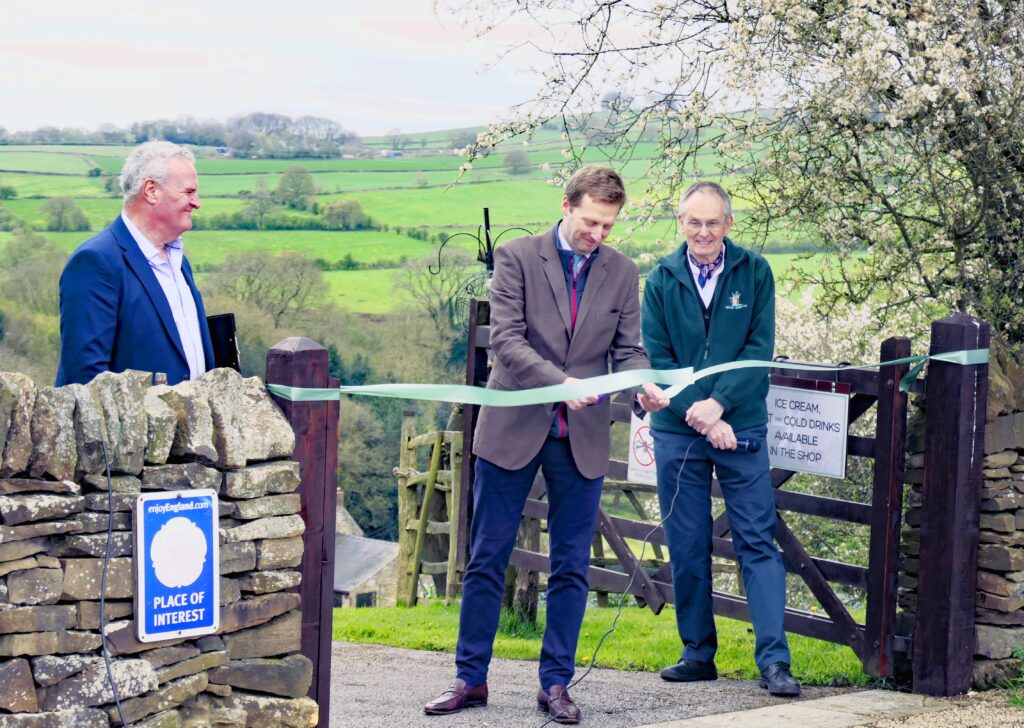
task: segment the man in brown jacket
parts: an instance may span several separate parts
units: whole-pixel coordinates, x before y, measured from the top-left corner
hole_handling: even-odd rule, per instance
[[[581,714],[565,690],[574,675],[575,652],[588,594],[587,570],[604,475],[607,471],[610,448],[608,397],[600,394],[559,403],[508,408],[482,408],[474,437],[476,460],[469,562],[464,580],[456,661],[457,679],[440,697],[424,706],[426,714],[446,714],[487,703],[486,677],[501,607],[505,572],[515,540],[522,511],[538,469],[543,468],[547,491],[551,567],[547,591],[547,620],[540,661],[538,703],[558,723],[578,723]],[[649,361],[640,343],[639,277],[636,265],[620,252],[602,247],[627,196],[620,176],[609,168],[590,166],[579,170],[568,183],[562,203],[563,219],[544,235],[518,238],[497,248],[490,296],[491,346],[495,357],[488,388],[518,390],[565,383],[614,371],[649,368]],[[658,386],[646,383],[638,397],[645,410],[656,411],[669,403]]]

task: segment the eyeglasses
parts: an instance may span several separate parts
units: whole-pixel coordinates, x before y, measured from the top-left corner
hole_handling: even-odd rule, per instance
[[[714,220],[702,221],[694,219],[688,219],[685,224],[688,230],[689,230],[698,234],[705,226],[709,232],[714,233],[718,232],[723,227],[724,222],[720,220]]]

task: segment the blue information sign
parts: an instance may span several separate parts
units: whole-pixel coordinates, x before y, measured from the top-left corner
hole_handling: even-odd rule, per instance
[[[140,494],[136,501],[134,558],[136,582],[135,601],[136,635],[141,643],[214,633],[219,629],[219,519],[217,491],[206,489]]]

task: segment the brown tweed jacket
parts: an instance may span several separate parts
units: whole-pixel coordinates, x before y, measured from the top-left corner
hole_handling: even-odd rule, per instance
[[[495,359],[487,387],[494,389],[514,390],[561,384],[567,376],[584,378],[621,370],[648,368],[650,364],[641,343],[638,267],[627,256],[603,245],[589,272],[574,332],[570,333],[570,310],[564,275],[552,228],[544,235],[518,238],[496,248],[490,299],[490,343]],[[525,466],[539,451],[548,435],[556,405],[532,405],[512,408],[482,407],[476,428],[473,453],[500,467],[514,470]],[[607,474],[610,449],[609,404],[606,400],[596,405],[568,413],[570,445],[577,468],[585,477],[594,478]]]

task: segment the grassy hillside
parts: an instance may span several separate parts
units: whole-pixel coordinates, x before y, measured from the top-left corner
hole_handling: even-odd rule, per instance
[[[61,196],[78,197],[98,197],[109,195],[104,189],[102,179],[80,175],[66,175],[42,174],[31,172],[20,172],[0,171],[0,186],[13,187],[20,198],[45,198]],[[4,161],[0,154],[0,165]]]
[[[452,142],[464,129],[409,135],[400,157],[384,158],[380,153],[393,148],[389,137],[366,138],[366,158],[315,160],[251,159],[230,158],[211,148],[196,148],[202,207],[195,215],[197,228],[186,236],[188,255],[200,271],[218,265],[231,251],[296,251],[332,265],[344,260],[373,270],[333,270],[326,273],[335,303],[349,311],[382,314],[407,301],[394,287],[395,274],[405,262],[436,254],[437,234],[476,230],[483,222],[482,208],[490,208],[494,234],[517,226],[539,233],[559,218],[560,189],[548,183],[563,158],[560,131],[540,130],[528,146],[512,146],[477,161],[459,184],[452,186],[464,159],[452,151]],[[108,177],[117,175],[131,147],[111,145],[0,146],[0,186],[14,187],[16,198],[0,202],[22,225],[42,232],[70,252],[90,234],[46,232],[45,199],[60,196],[73,198],[87,217],[94,232],[104,228],[121,210],[120,195],[106,191]],[[310,170],[317,190],[313,198],[320,209],[338,199],[356,199],[380,229],[351,232],[315,230],[209,230],[213,216],[237,214],[249,204],[249,195],[263,185],[273,192],[285,170],[298,165]],[[653,224],[633,230],[634,222],[623,218],[609,242],[637,255],[644,250],[650,261],[674,248],[676,236],[672,213],[665,210]],[[657,148],[652,142],[637,143],[630,162],[619,165],[633,199],[639,199]],[[505,166],[505,155],[514,148],[527,151],[532,167],[524,173],[512,174]],[[430,242],[412,239],[394,228],[428,227]],[[783,234],[770,235],[768,249],[804,242]],[[588,149],[587,161],[606,162],[612,150]],[[771,257],[777,275],[792,262],[791,254]],[[313,213],[277,208],[277,213],[314,221]],[[710,172],[714,161],[705,155],[700,165]],[[462,238],[456,245],[475,250],[475,244]],[[103,176],[88,176],[96,166]],[[737,206],[737,216],[742,223],[742,205]],[[0,233],[0,246],[10,234]],[[728,185],[732,178],[716,178]]]
[[[196,230],[186,235],[186,253],[194,267],[201,269],[221,264],[229,254],[260,250],[276,254],[282,252],[298,252],[312,259],[321,259],[330,263],[341,261],[349,256],[357,263],[368,265],[380,264],[394,267],[404,260],[417,260],[436,254],[436,245],[391,232],[371,231],[261,231],[239,230]],[[88,237],[91,233],[45,233],[66,252],[71,252]],[[471,249],[465,242],[452,241],[456,247]],[[11,233],[0,233],[0,244],[10,237]]]
[[[75,175],[79,174],[84,175],[92,165],[81,155],[65,151],[47,151],[39,150],[23,151],[17,147],[0,147],[0,170],[11,171],[44,172]]]

